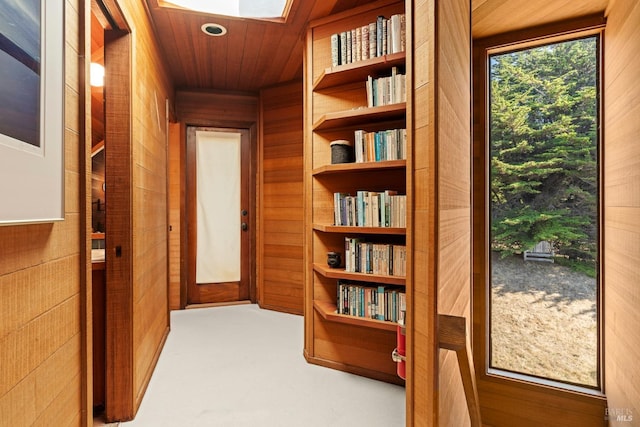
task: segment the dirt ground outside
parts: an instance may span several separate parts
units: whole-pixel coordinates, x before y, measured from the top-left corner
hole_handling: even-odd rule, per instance
[[[491,315],[492,345],[492,367],[593,387],[597,386],[597,280],[563,266],[546,262],[527,261],[515,256],[502,259],[494,253],[492,264],[492,311]]]

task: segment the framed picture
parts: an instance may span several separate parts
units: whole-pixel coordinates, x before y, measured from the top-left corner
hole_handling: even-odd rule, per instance
[[[64,219],[64,7],[64,2],[40,0],[0,0],[0,225],[21,223],[48,222]]]

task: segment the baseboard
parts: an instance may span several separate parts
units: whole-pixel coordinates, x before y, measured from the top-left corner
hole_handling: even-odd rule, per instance
[[[304,356],[308,363],[314,364],[320,366],[346,372],[376,380],[403,386],[405,385],[405,380],[397,376],[377,371],[343,363],[316,357],[308,355],[306,349],[304,352]]]
[[[226,306],[243,305],[247,304],[251,304],[253,303],[249,300],[241,300],[243,301],[238,301],[224,302],[216,303],[194,304],[190,304],[186,306],[185,305],[185,309],[193,309],[206,308]]]
[[[286,313],[297,315],[303,315],[303,310],[297,310],[292,308],[286,307],[277,306],[273,305],[265,304],[258,302],[259,307],[262,309]]]

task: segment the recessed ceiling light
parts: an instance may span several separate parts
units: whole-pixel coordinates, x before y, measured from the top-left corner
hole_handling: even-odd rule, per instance
[[[227,29],[223,26],[219,24],[211,23],[206,23],[201,26],[201,30],[206,34],[212,36],[221,36],[227,33]]]

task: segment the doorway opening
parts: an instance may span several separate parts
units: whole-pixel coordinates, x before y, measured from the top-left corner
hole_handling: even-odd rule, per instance
[[[92,259],[93,372],[93,404],[94,414],[101,414],[105,420],[127,420],[133,417],[133,401],[129,398],[133,388],[133,365],[131,355],[133,351],[132,333],[133,323],[131,306],[133,298],[132,291],[132,213],[131,138],[131,38],[130,29],[116,4],[109,3],[110,8],[102,0],[92,0],[90,30],[92,42],[91,61],[104,67],[104,81],[91,88],[92,118],[91,122],[93,162],[92,167],[92,248],[92,254],[98,252],[96,259]]]

